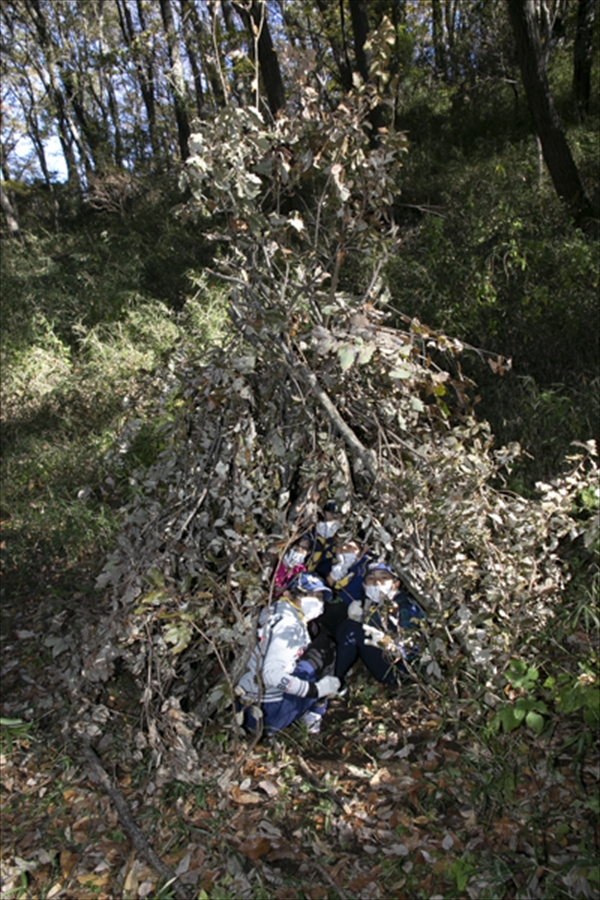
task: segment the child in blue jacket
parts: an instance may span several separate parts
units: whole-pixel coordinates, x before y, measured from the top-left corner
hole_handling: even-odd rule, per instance
[[[347,611],[348,618],[336,630],[337,653],[336,674],[341,681],[359,657],[374,677],[381,683],[395,683],[408,673],[403,660],[410,662],[418,653],[414,633],[425,616],[418,604],[408,593],[400,588],[400,580],[390,567],[381,562],[372,562],[367,565],[362,584],[362,596],[360,600],[352,600]]]

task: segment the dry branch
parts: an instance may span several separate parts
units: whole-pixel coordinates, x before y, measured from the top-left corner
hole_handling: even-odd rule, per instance
[[[172,887],[178,900],[190,900],[190,895],[179,883],[175,874],[170,867],[166,865],[149,844],[140,828],[136,823],[125,799],[112,782],[91,745],[86,741],[83,747],[83,754],[90,767],[92,780],[98,782],[108,795],[115,806],[122,824],[130,838],[136,850],[145,858],[148,863],[161,877],[166,879]]]

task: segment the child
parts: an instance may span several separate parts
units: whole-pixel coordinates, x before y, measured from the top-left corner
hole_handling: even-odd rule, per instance
[[[248,730],[256,730],[261,710],[264,732],[268,735],[278,731],[302,716],[312,734],[318,733],[326,707],[325,698],[336,693],[340,685],[339,679],[333,675],[335,660],[335,645],[325,632],[320,631],[311,639],[308,624],[321,615],[325,599],[331,598],[331,591],[318,576],[302,572],[270,609],[265,609],[259,621],[258,642],[239,684],[240,693],[243,698],[244,724]]]

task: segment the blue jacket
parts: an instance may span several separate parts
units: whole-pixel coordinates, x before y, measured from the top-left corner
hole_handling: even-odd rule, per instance
[[[364,623],[380,629],[398,637],[396,644],[403,657],[409,661],[415,659],[419,653],[418,642],[406,638],[409,632],[419,632],[419,622],[427,617],[415,599],[406,590],[400,589],[389,603],[364,605]]]
[[[363,585],[363,581],[367,566],[372,561],[372,557],[367,553],[359,558],[349,570],[347,574],[334,585],[334,593],[348,606],[355,600],[362,602],[364,600]]]

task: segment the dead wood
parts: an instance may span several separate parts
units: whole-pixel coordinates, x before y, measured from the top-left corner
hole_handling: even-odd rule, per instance
[[[135,821],[127,803],[120,791],[114,786],[109,776],[102,765],[99,758],[87,740],[83,746],[83,754],[91,770],[91,778],[101,785],[112,801],[116,808],[120,819],[135,848],[155,871],[171,885],[178,900],[190,900],[190,895],[178,881],[174,872],[156,853],[146,839],[143,833]]]

